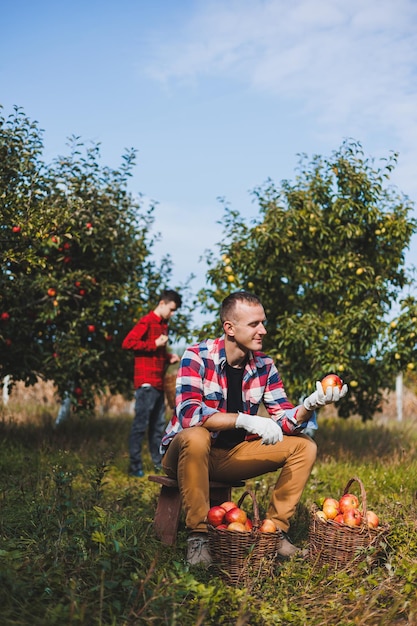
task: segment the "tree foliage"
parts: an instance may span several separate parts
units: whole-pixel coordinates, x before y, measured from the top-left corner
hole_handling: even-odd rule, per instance
[[[200,292],[199,298],[207,311],[216,311],[222,298],[232,290],[244,289],[257,292],[264,304],[268,320],[265,350],[274,356],[290,396],[296,400],[314,389],[315,381],[331,371],[340,373],[350,385],[350,393],[339,405],[339,414],[344,417],[357,412],[365,419],[370,419],[381,403],[382,389],[392,384],[396,373],[408,366],[411,370],[417,362],[415,327],[417,312],[415,299],[406,290],[414,283],[404,264],[404,256],[417,222],[409,215],[414,205],[388,182],[397,160],[396,153],[377,166],[372,159],[365,157],[360,144],[347,140],[329,158],[301,156],[295,182],[284,180],[278,188],[271,179],[253,192],[259,207],[259,217],[249,226],[239,213],[226,205],[224,221],[225,238],[219,246],[222,253],[220,262],[207,255],[209,289]],[[208,323],[202,333],[218,331],[220,326]],[[398,320],[393,320],[396,309],[400,309]]]
[[[113,392],[125,392],[131,389],[133,362],[131,355],[121,350],[122,339],[138,318],[156,305],[159,291],[170,284],[171,262],[167,255],[158,268],[150,255],[157,236],[151,234],[154,217],[154,205],[144,206],[140,196],[136,200],[128,191],[127,184],[135,163],[135,150],[126,150],[119,170],[100,165],[100,149],[98,145],[87,147],[76,137],[71,137],[69,155],[59,157],[49,166],[42,161],[43,142],[41,130],[25,116],[20,108],[7,118],[0,117],[0,203],[2,218],[0,229],[1,250],[0,265],[0,376],[9,375],[15,380],[23,380],[30,384],[38,377],[55,381],[60,394],[69,393],[75,405],[81,408],[91,406],[95,393],[106,388]],[[186,312],[176,316],[173,326],[177,336],[186,336],[189,317]]]

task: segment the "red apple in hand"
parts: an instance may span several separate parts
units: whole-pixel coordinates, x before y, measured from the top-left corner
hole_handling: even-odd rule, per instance
[[[220,506],[214,506],[209,509],[207,516],[207,519],[208,523],[215,527],[219,526],[223,522],[225,514],[225,510]]]
[[[323,504],[322,509],[328,519],[334,519],[339,512],[339,503],[336,499],[328,497],[324,500]]]
[[[243,525],[247,522],[247,517],[246,512],[239,508],[239,507],[231,508],[231,509],[225,513],[225,521],[229,524],[233,522],[238,522]]]
[[[340,391],[341,390],[343,386],[343,382],[341,378],[335,374],[329,374],[322,379],[321,383],[324,393],[326,393],[327,388],[330,387],[338,387]]]
[[[360,526],[360,525],[362,521],[362,515],[360,511],[356,508],[348,508],[343,514],[343,523],[349,526],[354,527]]]
[[[356,510],[359,506],[359,503],[358,498],[353,494],[348,494],[345,494],[340,498],[339,503],[339,508],[341,513],[344,513],[347,509],[352,508],[356,508]]]

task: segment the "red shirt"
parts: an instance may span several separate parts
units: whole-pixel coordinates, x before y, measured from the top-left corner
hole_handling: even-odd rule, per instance
[[[147,382],[159,390],[163,390],[163,381],[166,368],[169,363],[170,357],[165,346],[161,347],[156,347],[155,340],[162,334],[168,335],[168,321],[160,318],[152,311],[141,318],[125,338],[122,344],[123,349],[134,350],[134,383],[135,389]]]

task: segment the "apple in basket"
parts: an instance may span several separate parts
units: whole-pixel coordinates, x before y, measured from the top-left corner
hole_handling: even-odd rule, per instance
[[[357,497],[353,494],[351,494],[347,493],[342,496],[339,501],[339,509],[341,513],[344,513],[347,509],[352,508],[353,508],[357,509],[359,506],[359,502]]]
[[[334,519],[339,512],[339,504],[338,500],[335,499],[330,497],[328,497],[324,500],[322,509],[328,519]]]
[[[348,508],[343,514],[343,523],[351,527],[356,527],[361,525],[362,519],[362,515],[360,511],[356,508]]]
[[[374,529],[378,527],[379,525],[379,519],[377,515],[372,511],[367,511],[367,523],[368,527]]]
[[[260,527],[259,528],[260,532],[265,533],[273,533],[277,530],[275,525],[273,521],[269,519],[264,519]]]
[[[327,521],[327,517],[323,510],[319,510],[317,512],[316,510],[316,515],[321,521],[325,522]]]
[[[231,501],[225,501],[220,505],[226,512],[233,508],[237,508],[237,504],[235,502]]]
[[[343,515],[344,514],[340,513],[332,520],[337,523],[342,524],[344,523]]]
[[[245,511],[238,507],[235,507],[226,512],[224,517],[225,521],[229,524],[233,522],[238,522],[242,524],[243,525],[246,523],[247,519],[247,515]]]
[[[235,522],[231,522],[227,527],[227,530],[232,531],[244,532],[248,532],[244,524],[241,523],[236,521]]]
[[[214,506],[209,509],[209,510],[207,514],[207,519],[208,523],[215,527],[217,527],[221,524],[223,523],[225,514],[227,512],[220,506]]]

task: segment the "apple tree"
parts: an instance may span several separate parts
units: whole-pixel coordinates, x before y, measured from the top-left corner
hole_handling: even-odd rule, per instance
[[[249,290],[259,295],[264,305],[268,321],[264,349],[275,358],[289,396],[297,401],[314,390],[315,382],[329,372],[339,373],[350,385],[350,393],[337,405],[341,417],[356,413],[365,420],[371,418],[381,405],[382,390],[394,384],[395,376],[402,366],[412,369],[417,362],[415,334],[417,313],[415,300],[410,294],[402,301],[403,294],[414,283],[404,263],[404,256],[417,223],[410,215],[414,205],[388,181],[397,161],[397,155],[393,154],[378,164],[364,155],[361,145],[347,140],[329,157],[315,156],[311,159],[301,155],[294,183],[285,179],[278,187],[270,180],[252,192],[260,210],[258,216],[250,225],[236,211],[225,205],[223,242],[219,244],[221,261],[207,255],[209,289],[199,292],[199,300],[206,311],[217,311],[222,298],[233,290]],[[219,331],[219,325],[207,324],[202,333]]]
[[[126,150],[120,168],[114,169],[101,166],[99,145],[87,147],[75,137],[70,140],[69,155],[57,157],[49,166],[42,161],[43,142],[42,131],[16,107],[13,115],[0,118],[0,203],[2,218],[0,229],[1,250],[0,263],[0,376],[10,375],[11,379],[34,383],[38,377],[54,381],[61,397],[68,396],[79,410],[91,408],[98,392],[105,390],[124,393],[132,389],[132,356],[121,349],[121,342],[136,320],[156,304],[160,289],[170,286],[171,262],[167,255],[157,267],[151,256],[153,243],[158,235],[151,235],[155,206],[144,206],[141,196],[136,200],[128,190],[128,181],[135,163],[135,150]],[[178,337],[186,336],[190,316],[185,305],[184,312],[174,317],[172,328]]]

